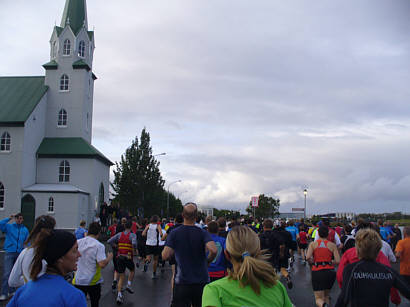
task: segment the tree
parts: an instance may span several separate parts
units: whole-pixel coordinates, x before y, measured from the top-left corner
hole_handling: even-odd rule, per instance
[[[265,196],[264,194],[260,194],[259,197],[259,204],[258,208],[255,209],[255,215],[258,217],[271,217],[271,218],[275,217],[279,215],[280,200],[272,198],[273,197]],[[248,208],[245,210],[249,213],[247,214],[251,214],[253,213],[252,202],[250,202]]]
[[[150,136],[144,127],[141,133],[140,139],[136,138],[132,142],[131,146],[127,148],[125,152],[121,157],[121,161],[116,163],[114,174],[114,180],[111,185],[115,193],[115,200],[119,202],[121,207],[129,211],[134,215],[142,211],[144,216],[149,216],[153,214],[159,214],[164,201],[164,183],[159,168],[160,163],[152,156],[152,149],[150,145]]]
[[[213,211],[213,213],[216,218],[223,217],[228,218],[226,219],[231,219],[235,218],[236,219],[240,217],[240,212],[238,211],[222,209],[220,210],[215,208]]]

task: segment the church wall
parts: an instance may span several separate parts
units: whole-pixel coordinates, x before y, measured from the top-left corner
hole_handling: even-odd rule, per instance
[[[59,69],[54,71],[47,71],[47,77],[46,84],[50,85],[49,96],[49,101],[47,111],[47,128],[46,133],[47,137],[81,137],[91,143],[91,135],[92,101],[92,93],[89,99],[89,86],[92,87],[92,81],[89,82],[91,72],[87,72],[85,69],[77,70],[72,70],[72,61],[65,63],[59,64]],[[70,83],[68,92],[59,92],[59,86],[60,78],[64,73],[69,77]],[[67,127],[57,127],[58,113],[63,107],[67,112]],[[87,114],[85,110],[89,110],[89,118],[88,127],[86,122]]]
[[[70,181],[66,183],[72,185],[90,194],[87,204],[84,207],[86,211],[84,220],[91,221],[95,215],[97,209],[98,211],[98,200],[100,184],[103,183],[104,187],[104,201],[108,201],[109,197],[109,167],[97,159],[81,159],[65,158],[70,164]],[[38,158],[37,183],[59,183],[58,180],[59,164],[65,159],[61,158]]]
[[[0,127],[0,136],[6,131],[11,135],[11,151],[7,153],[0,152],[0,180],[3,184],[5,189],[5,199],[4,208],[0,209],[0,218],[4,218],[19,212],[21,207],[21,188],[23,144],[24,134],[24,127]]]
[[[37,217],[41,215],[49,215],[53,216],[56,220],[56,229],[66,229],[73,230],[78,226],[80,221],[85,214],[81,215],[81,207],[84,201],[88,201],[89,196],[84,194],[78,193],[67,193],[39,192],[32,192],[28,194],[33,196],[36,202],[36,209],[35,216]],[[54,213],[48,212],[49,197],[53,197],[54,201]]]
[[[90,190],[90,197],[93,203],[93,205],[89,213],[93,218],[97,209],[99,213],[99,209],[98,204],[96,207],[96,203],[98,203],[99,196],[100,184],[103,183],[104,189],[104,201],[108,203],[109,197],[109,167],[100,161],[95,159],[93,163],[94,163],[93,170],[93,184]]]
[[[47,98],[47,93],[41,100],[32,113],[29,117],[25,124],[24,133],[24,142],[22,156],[22,179],[21,185],[23,188],[35,184],[36,176],[36,153],[45,135],[46,118]]]
[[[68,161],[70,165],[70,181],[65,183],[75,186],[87,192],[91,191],[92,187],[91,180],[92,182],[94,177],[93,170],[93,159],[71,158],[39,158],[38,161],[37,179],[37,183],[59,183],[59,167],[60,163],[64,160]]]

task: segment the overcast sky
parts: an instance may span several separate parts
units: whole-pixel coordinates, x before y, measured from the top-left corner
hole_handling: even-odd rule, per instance
[[[93,70],[98,77],[95,86],[93,129],[93,144],[113,161],[117,161],[145,125],[150,134],[154,153],[167,152],[166,156],[158,157],[166,185],[176,180],[183,180],[171,186],[171,190],[184,201],[193,200],[200,204],[229,209],[244,209],[252,196],[262,193],[281,199],[281,212],[290,212],[291,208],[303,207],[303,189],[308,188],[308,213],[410,211],[410,52],[409,44],[410,22],[410,0],[339,0],[335,1],[231,0],[181,0],[165,1],[129,0],[113,1],[87,0],[89,28],[95,28],[96,46]],[[54,24],[60,25],[65,0],[0,0],[0,75],[45,75],[41,65],[49,61],[49,40]]]

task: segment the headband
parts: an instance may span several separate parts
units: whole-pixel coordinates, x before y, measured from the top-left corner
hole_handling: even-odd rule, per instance
[[[75,236],[71,233],[66,231],[60,230],[54,230],[51,234],[47,239],[47,245],[44,254],[43,258],[46,260],[48,265],[54,264],[58,259],[62,257],[73,247],[77,240]]]

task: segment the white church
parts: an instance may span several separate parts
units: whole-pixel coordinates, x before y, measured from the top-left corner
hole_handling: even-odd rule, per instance
[[[10,77],[0,77],[0,219],[19,212],[23,213],[25,225],[31,229],[35,218],[40,215],[47,214],[54,216],[59,229],[72,229],[77,228],[81,219],[91,222],[100,205],[109,200],[109,176],[110,166],[114,164],[92,145],[93,93],[94,83],[97,78],[93,73],[92,66],[95,44],[93,31],[88,31],[86,0],[66,0],[61,26],[55,26],[50,41],[50,62],[44,64],[45,76]]]

